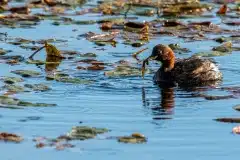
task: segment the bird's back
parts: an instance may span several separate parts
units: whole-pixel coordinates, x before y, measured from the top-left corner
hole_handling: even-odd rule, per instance
[[[154,77],[154,82],[158,83],[162,81],[178,83],[176,84],[181,85],[185,85],[189,86],[196,85],[196,86],[203,85],[207,85],[214,82],[219,81],[222,79],[222,74],[219,70],[217,66],[212,60],[208,59],[202,59],[198,57],[194,56],[192,56],[192,57],[184,59],[177,59],[174,67],[169,73],[165,72],[160,68],[157,72]]]

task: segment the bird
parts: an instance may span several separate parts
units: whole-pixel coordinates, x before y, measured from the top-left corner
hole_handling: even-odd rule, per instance
[[[163,64],[161,66],[155,74],[153,78],[153,80],[156,84],[160,84],[174,86],[202,86],[215,85],[222,81],[223,76],[221,72],[216,64],[213,59],[207,58],[202,58],[194,55],[188,58],[183,59],[179,59],[175,57],[175,55],[173,51],[169,46],[161,44],[158,44],[153,48],[152,53],[147,59],[150,60],[148,59],[159,61]]]

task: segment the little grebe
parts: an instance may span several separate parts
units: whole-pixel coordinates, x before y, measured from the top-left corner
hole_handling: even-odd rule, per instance
[[[222,73],[219,70],[215,63],[210,59],[202,59],[196,56],[193,56],[189,58],[183,59],[175,59],[175,56],[173,51],[170,47],[160,44],[154,47],[151,55],[148,59],[156,60],[161,62],[162,64],[161,68],[156,72],[153,78],[155,83],[159,84],[162,83],[171,85],[188,86],[197,86],[208,85],[217,84],[215,83],[221,81],[222,77]]]

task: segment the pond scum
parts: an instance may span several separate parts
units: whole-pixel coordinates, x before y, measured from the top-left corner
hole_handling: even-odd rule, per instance
[[[104,76],[111,78],[137,77],[154,72],[152,70],[145,67],[145,63],[150,63],[143,60],[140,54],[149,49],[148,44],[158,36],[163,36],[181,38],[186,42],[205,41],[214,41],[219,43],[219,45],[206,52],[194,53],[197,57],[205,57],[226,56],[232,53],[232,51],[240,51],[240,34],[239,29],[235,29],[240,26],[240,0],[225,1],[217,0],[213,2],[209,1],[187,0],[172,1],[132,0],[99,0],[93,5],[88,4],[88,0],[32,0],[27,2],[21,1],[17,1],[0,0],[0,28],[18,29],[21,28],[34,28],[40,24],[43,20],[49,20],[54,28],[63,25],[93,25],[97,24],[103,33],[94,33],[94,30],[78,36],[77,38],[83,38],[98,47],[109,46],[116,47],[119,43],[139,50],[132,53],[132,58],[136,61],[130,61],[122,60],[115,63],[104,62],[96,59],[97,54],[93,53],[84,53],[74,50],[59,50],[57,45],[65,43],[72,43],[64,39],[42,39],[36,40],[26,39],[19,37],[9,36],[7,32],[0,32],[0,42],[24,49],[29,53],[30,57],[25,57],[21,55],[12,55],[13,51],[9,49],[0,48],[0,63],[4,63],[10,65],[18,65],[25,64],[30,65],[45,66],[46,80],[51,80],[60,83],[66,83],[88,85],[95,83],[95,80],[90,78],[79,78],[58,70],[58,66],[63,63],[70,62],[75,65],[77,70],[88,70],[90,75],[93,72],[103,72]],[[22,69],[20,66],[18,70],[13,70],[10,72],[20,77],[11,77],[5,76],[0,78],[4,84],[1,88],[0,107],[4,109],[23,109],[26,107],[56,107],[58,104],[38,103],[26,102],[13,96],[22,92],[47,92],[53,89],[44,83],[34,84],[27,84],[26,79],[33,78],[44,77],[43,73],[38,71]],[[104,128],[98,128],[86,126],[74,126],[69,132],[56,138],[38,137],[33,139],[37,148],[42,148],[46,146],[55,148],[58,150],[75,147],[71,142],[75,140],[86,140],[95,138],[100,134],[107,134],[111,130]],[[230,86],[228,87],[218,87],[214,88],[229,93],[229,95],[221,96],[208,95],[204,93],[197,94],[193,94],[192,97],[201,97],[207,100],[217,100],[224,99],[239,98],[240,88]],[[139,133],[133,133],[129,136],[106,136],[105,139],[113,139],[123,143],[147,143],[147,138],[143,135]],[[15,142],[19,143],[25,140],[21,136],[3,131],[0,134],[0,140],[7,142]],[[167,44],[176,54],[176,56],[191,53],[190,49],[181,47],[179,44]],[[209,21],[184,21],[181,19],[196,18],[208,18],[216,16],[220,17],[222,26]],[[94,20],[78,20],[69,17],[75,17],[89,14],[100,14],[101,18]],[[225,117],[214,119],[221,122],[240,123],[240,118],[235,118]],[[44,48],[46,55],[46,59],[36,59],[36,54]],[[142,21],[138,20],[138,16],[145,17],[152,17],[152,21]],[[240,127],[238,126],[233,128],[233,133],[240,134]],[[231,29],[226,29],[222,25],[231,26]],[[235,106],[234,109],[239,111],[239,106]],[[80,60],[75,57],[81,57]],[[167,93],[171,95],[172,91]]]

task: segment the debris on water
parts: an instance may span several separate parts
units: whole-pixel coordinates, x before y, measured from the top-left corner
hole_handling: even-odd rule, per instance
[[[223,95],[219,96],[221,95],[217,96],[212,95],[200,94],[193,94],[194,97],[202,97],[206,99],[207,100],[216,100],[231,99],[236,97],[233,95]]]
[[[232,129],[232,133],[236,134],[240,134],[240,126],[237,126]]]
[[[225,4],[221,6],[217,12],[217,14],[225,15],[227,11],[228,7],[227,8],[227,4]]]
[[[25,84],[24,87],[32,89],[34,91],[41,91],[42,92],[51,90],[51,88],[44,84]]]
[[[96,34],[92,32],[88,32],[86,35],[86,39],[93,42],[109,42],[114,40],[114,39],[119,33],[118,31],[114,31],[114,32],[103,34]]]
[[[33,103],[25,101],[20,100],[16,98],[12,98],[8,96],[0,96],[0,105],[4,105],[3,106],[7,105],[15,107],[49,107],[56,106],[56,104],[39,103]]]
[[[147,138],[143,135],[139,133],[133,133],[132,135],[128,136],[126,136],[118,137],[118,142],[127,143],[137,144],[138,143],[145,143],[147,142]]]
[[[23,77],[37,77],[41,75],[41,73],[36,71],[30,70],[13,70],[15,71],[10,71],[13,73],[19,75]]]
[[[226,42],[219,46],[215,47],[212,49],[213,51],[226,52],[231,52],[232,50],[232,42],[230,41],[228,42]]]
[[[13,7],[8,10],[13,13],[24,14],[28,14],[32,11],[31,10],[29,7],[25,6],[22,6],[18,7]]]
[[[214,57],[221,56],[225,56],[231,54],[228,52],[214,51],[208,51],[204,52],[201,52],[193,54],[196,56],[203,57]]]
[[[89,70],[96,70],[94,71],[100,70],[104,70],[105,67],[102,65],[101,65],[95,64],[97,65],[92,65],[87,67],[86,69]]]
[[[240,111],[240,104],[237,105],[232,108],[236,110],[239,111]]]
[[[67,132],[67,136],[71,139],[76,140],[85,140],[95,138],[98,134],[102,134],[108,132],[109,132],[109,130],[105,128],[99,128],[84,126],[76,126],[72,128],[72,129],[68,134]]]
[[[106,76],[113,77],[119,77],[123,76],[121,77],[128,76],[141,76],[142,74],[141,68],[140,70],[139,68],[127,65],[121,65],[117,66],[114,70],[110,71],[108,71],[104,72],[105,77]],[[150,70],[148,69],[146,69],[146,73],[150,73]]]
[[[8,90],[8,91],[17,93],[20,92],[24,92],[25,90],[25,88],[19,85],[9,84],[4,85],[2,88]]]
[[[56,138],[37,137],[32,140],[37,143],[36,144],[35,147],[39,149],[42,148],[46,147],[55,148],[57,150],[63,150],[67,148],[72,148],[76,146],[70,143],[69,142],[70,139],[68,137],[64,136],[60,136]]]
[[[216,121],[228,123],[240,123],[240,118],[216,118],[218,119],[213,119]]]
[[[34,121],[40,120],[42,118],[38,116],[30,116],[28,117],[27,117],[24,119],[17,120],[20,122]]]
[[[187,48],[183,48],[178,44],[169,44],[168,46],[175,52],[180,54],[181,53],[186,53],[191,51]]]
[[[149,27],[148,23],[133,22],[127,22],[126,24],[125,22],[124,29],[124,30],[130,32],[145,33],[149,31]]]
[[[12,52],[12,50],[5,50],[2,48],[0,48],[0,55],[4,55],[8,53]]]
[[[12,84],[21,82],[25,81],[21,78],[17,77],[2,77],[1,80],[3,80],[4,83],[8,84]]]
[[[93,80],[83,79],[75,77],[70,77],[69,75],[58,73],[54,74],[56,75],[50,75],[46,77],[47,79],[51,80],[55,80],[59,82],[65,83],[80,84],[90,84],[94,82]]]
[[[23,138],[20,136],[16,134],[4,132],[0,132],[0,139],[1,141],[10,142],[14,142],[19,143],[23,141]]]
[[[94,53],[89,52],[89,53],[80,54],[81,57],[96,57],[98,56]]]

